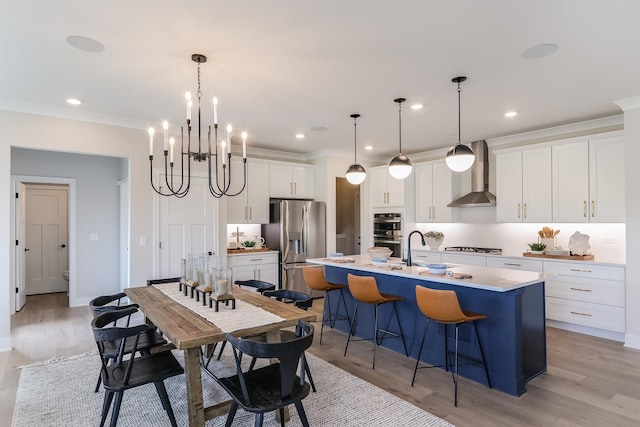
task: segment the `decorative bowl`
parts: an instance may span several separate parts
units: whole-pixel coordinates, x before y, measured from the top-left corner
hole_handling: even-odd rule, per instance
[[[367,253],[370,257],[372,261],[379,262],[386,262],[392,253],[391,249],[384,247],[372,247],[368,249]]]
[[[429,273],[434,274],[445,274],[448,267],[444,264],[428,264],[427,267],[429,271]]]

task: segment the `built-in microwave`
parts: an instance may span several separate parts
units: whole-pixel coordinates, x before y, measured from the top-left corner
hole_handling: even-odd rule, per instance
[[[401,213],[374,213],[373,218],[373,245],[379,247],[386,247],[392,250],[391,256],[401,258],[403,253],[403,218]]]

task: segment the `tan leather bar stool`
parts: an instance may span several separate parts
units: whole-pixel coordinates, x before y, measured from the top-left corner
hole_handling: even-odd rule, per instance
[[[450,352],[448,348],[447,325],[455,325],[455,338],[454,365],[451,371],[454,384],[454,403],[457,407],[457,401],[459,357],[468,361],[472,364],[483,364],[489,388],[491,388],[491,383],[477,327],[476,321],[487,319],[487,315],[461,310],[456,292],[452,290],[436,290],[416,285],[416,301],[420,310],[427,318],[427,323],[423,334],[411,384],[413,387],[430,320],[444,325],[445,331],[444,337],[445,341],[445,369],[448,371],[451,364],[449,360]],[[473,359],[468,356],[459,354],[458,351],[459,325],[472,322],[480,351],[481,360]],[[431,368],[437,366],[423,366],[422,368]]]
[[[306,283],[312,290],[321,291],[325,291],[323,314],[321,326],[320,343],[322,345],[323,328],[327,322],[333,328],[336,320],[345,320],[350,324],[350,320],[343,292],[347,287],[346,285],[329,283],[325,280],[323,267],[303,267],[303,276]],[[331,313],[330,294],[335,291],[339,291],[340,295],[336,312]],[[345,311],[345,317],[337,312],[341,301]]]
[[[380,293],[375,277],[369,276],[357,276],[352,274],[348,274],[348,283],[350,292],[355,299],[356,303],[349,334],[344,354],[346,356],[349,343],[351,340],[351,336],[355,336],[354,329],[359,303],[374,304],[374,334],[373,338],[362,338],[357,340],[372,340],[374,344],[373,363],[372,368],[375,369],[376,353],[377,347],[382,341],[386,335],[402,339],[405,353],[408,356],[407,348],[402,331],[399,317],[396,305],[396,301],[401,301],[405,299],[404,297],[388,294]],[[380,305],[388,303],[392,303],[399,329],[399,333],[394,332],[379,328],[378,323]],[[378,337],[381,332],[383,334],[382,338]]]

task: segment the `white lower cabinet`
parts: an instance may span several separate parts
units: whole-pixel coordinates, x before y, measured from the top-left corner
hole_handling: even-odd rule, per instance
[[[256,253],[254,254],[228,255],[228,265],[233,271],[233,280],[259,280],[274,284],[278,287],[279,276],[278,261],[278,253]]]
[[[412,259],[412,263],[418,261],[422,263],[442,263],[442,254],[439,252],[427,251],[415,250],[411,250]]]
[[[556,274],[547,279],[545,288],[546,296],[547,318],[558,321],[620,333],[625,333],[625,268],[621,266],[608,266],[574,263],[565,263],[544,261],[544,272]]]
[[[448,263],[465,265],[486,266],[486,256],[481,254],[477,255],[473,254],[467,254],[448,252],[442,252],[442,263]]]
[[[499,256],[487,256],[487,267],[501,268],[515,270],[520,270],[536,272],[543,272],[543,264],[542,260],[535,260],[523,258],[511,258]]]

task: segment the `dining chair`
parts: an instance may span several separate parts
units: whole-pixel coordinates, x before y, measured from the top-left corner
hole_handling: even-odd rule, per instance
[[[278,410],[282,426],[284,426],[284,408],[294,403],[303,426],[309,426],[302,401],[310,392],[310,385],[305,380],[305,368],[306,362],[303,357],[304,351],[311,346],[313,339],[314,327],[300,320],[297,325],[301,328],[302,336],[289,341],[276,343],[269,343],[240,338],[227,333],[227,341],[232,345],[236,368],[236,374],[222,378],[216,378],[217,382],[229,393],[233,400],[226,422],[225,426],[231,427],[238,407],[255,414],[255,427],[262,426],[265,413]],[[278,363],[273,363],[254,369],[243,368],[242,359],[244,355],[261,359],[278,359]],[[299,376],[296,372],[300,366]]]
[[[458,402],[458,381],[459,357],[467,360],[470,364],[483,366],[489,388],[492,387],[476,322],[487,319],[488,315],[462,310],[456,292],[452,290],[438,290],[416,285],[416,301],[419,309],[428,319],[423,334],[411,384],[413,387],[425,340],[431,320],[444,325],[445,368],[448,372],[450,366],[454,385],[454,407]],[[481,358],[477,360],[466,355],[459,354],[458,348],[459,338],[459,326],[463,324],[472,324],[475,332]],[[448,348],[447,325],[455,325],[455,351],[451,352]],[[453,352],[454,358],[453,367],[449,359]],[[431,368],[437,366],[423,366],[422,368]]]
[[[126,297],[126,293],[117,293],[110,295],[99,296],[89,301],[89,306],[92,312],[94,318],[103,313],[113,311],[119,311],[131,308],[138,308],[138,304],[131,304],[121,305],[122,299]],[[150,353],[151,348],[167,344],[167,340],[158,332],[154,330],[150,330],[140,335],[136,348],[142,354],[146,354]],[[116,359],[119,350],[118,343],[114,342],[104,344],[104,357],[107,357],[106,362],[108,363]],[[125,339],[124,354],[131,354],[134,350],[133,343],[134,339]],[[129,327],[131,318],[131,314],[117,319]],[[98,375],[98,379],[95,387],[94,392],[98,392],[102,381],[101,375]],[[135,309],[132,314],[138,312]]]
[[[138,311],[134,306],[120,310],[107,311],[96,316],[92,321],[92,329],[101,359],[101,377],[105,392],[102,409],[100,427],[104,426],[108,413],[111,407],[111,416],[110,427],[116,427],[124,393],[127,390],[147,384],[154,384],[163,406],[173,427],[178,427],[164,383],[165,379],[184,373],[184,369],[169,350],[137,356],[140,337],[149,332],[153,332],[151,327],[145,324],[128,327],[122,327],[114,326],[118,320],[131,315]],[[113,342],[118,349],[115,359],[109,363]],[[127,341],[131,344],[130,356],[125,360]]]

